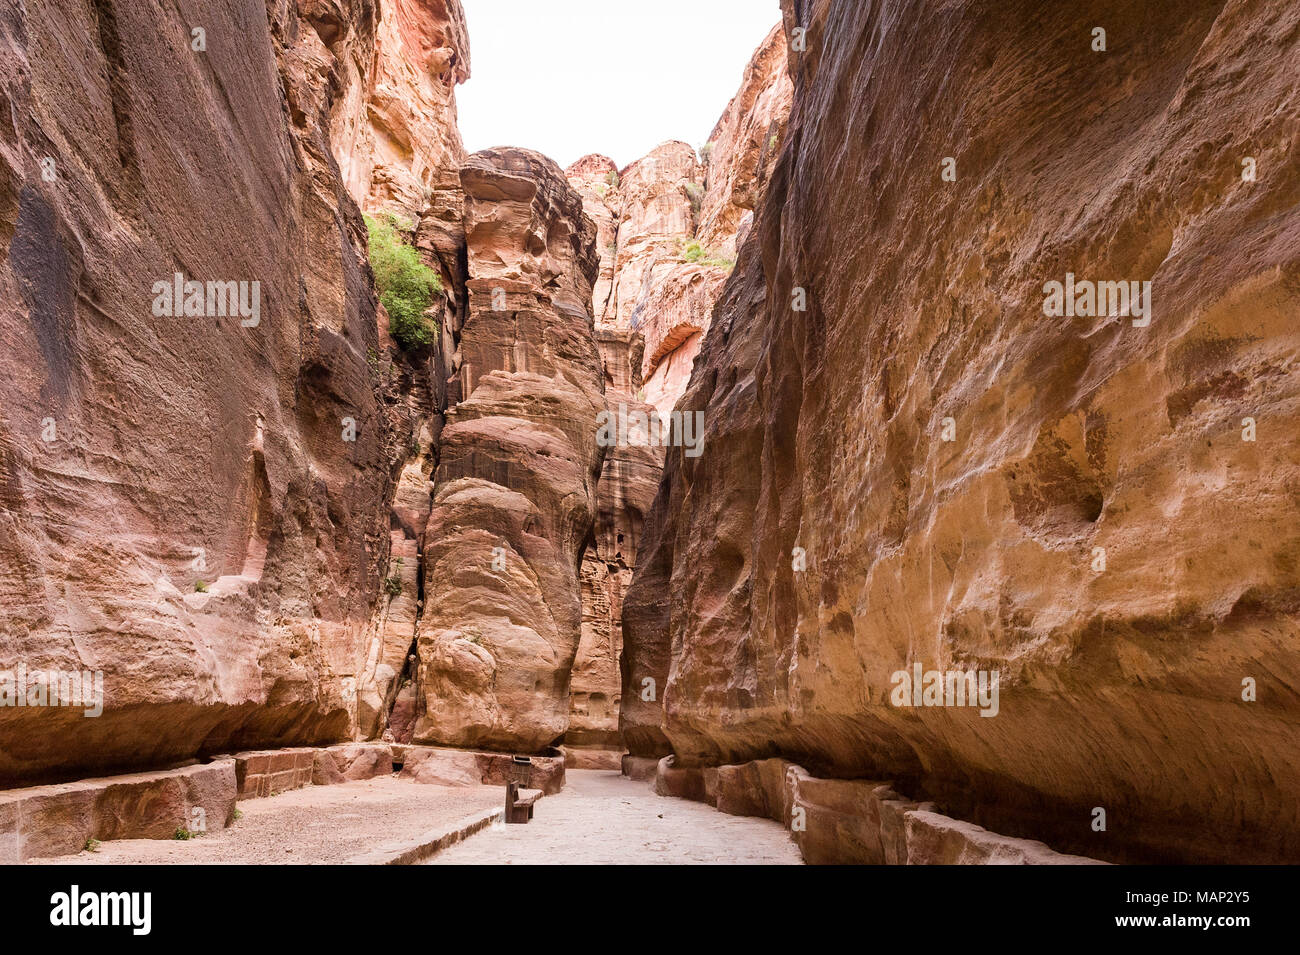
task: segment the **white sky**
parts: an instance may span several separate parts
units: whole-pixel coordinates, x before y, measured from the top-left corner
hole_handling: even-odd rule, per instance
[[[752,52],[781,17],[779,0],[462,0],[469,27],[472,76],[457,92],[460,127],[468,151],[509,144],[539,150],[565,167],[587,153],[605,153],[622,168],[666,140],[679,139],[699,147],[705,140],[739,85]]]

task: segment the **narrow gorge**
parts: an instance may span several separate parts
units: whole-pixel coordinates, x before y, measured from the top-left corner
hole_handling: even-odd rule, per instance
[[[564,168],[523,142],[468,152],[459,127],[457,89],[474,74],[462,0],[230,0],[187,4],[79,0],[0,5],[0,336],[0,862],[66,855],[104,839],[168,835],[182,820],[124,824],[138,810],[71,791],[88,779],[164,774],[168,813],[202,810],[212,830],[233,826],[236,799],[389,776],[438,788],[503,786],[528,756],[531,786],[554,798],[572,772],[603,771],[728,815],[773,820],[807,863],[1293,863],[1300,860],[1300,332],[1300,7],[1282,0],[1190,0],[1142,6],[1101,0],[1050,12],[1037,2],[783,0],[705,143],[668,140],[626,166],[592,153]],[[1070,310],[1050,309],[1053,282]]]

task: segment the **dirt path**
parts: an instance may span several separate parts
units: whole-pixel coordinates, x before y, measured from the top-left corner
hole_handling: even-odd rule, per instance
[[[185,841],[136,839],[102,842],[97,851],[28,862],[52,864],[321,864],[367,861],[414,846],[434,832],[450,830],[473,815],[501,807],[504,789],[496,786],[442,787],[384,777],[330,786],[310,786],[271,797],[238,802],[241,818],[228,828]]]
[[[435,855],[427,864],[801,864],[800,854],[784,829],[774,821],[723,814],[704,804],[656,795],[648,783],[632,781],[615,772],[592,770],[569,770],[564,792],[541,799],[536,805],[534,819],[527,825],[494,826]]]

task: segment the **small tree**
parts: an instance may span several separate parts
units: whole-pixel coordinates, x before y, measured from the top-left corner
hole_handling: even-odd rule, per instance
[[[417,250],[403,239],[398,229],[407,225],[390,214],[377,219],[365,216],[369,239],[369,257],[380,299],[390,317],[390,332],[401,348],[408,350],[430,344],[437,335],[438,325],[424,314],[432,303],[434,295],[443,292],[439,275],[421,262]]]

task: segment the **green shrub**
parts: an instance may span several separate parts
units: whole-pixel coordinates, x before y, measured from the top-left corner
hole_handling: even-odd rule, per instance
[[[369,237],[369,256],[379,297],[390,317],[390,332],[401,348],[408,350],[430,344],[438,334],[438,325],[424,314],[432,302],[434,295],[443,292],[439,275],[421,262],[416,249],[399,234],[410,226],[391,214],[378,219],[365,216]]]
[[[83,850],[89,852],[97,852],[100,845],[100,841],[94,838],[88,838],[83,846]]]
[[[727,269],[733,268],[736,260],[715,255],[697,240],[688,240],[682,246],[682,256],[686,262]]]
[[[702,164],[709,165],[711,154],[713,150],[713,142],[707,142],[699,147],[697,151]]]
[[[195,581],[195,592],[199,592],[203,593],[208,592],[208,588],[205,582],[201,580]]]
[[[194,838],[195,834],[183,827],[178,827],[175,831],[173,838],[176,840],[189,840]]]
[[[617,170],[611,170],[607,173],[606,180],[609,186],[616,188],[619,186],[620,180],[619,175]]]

